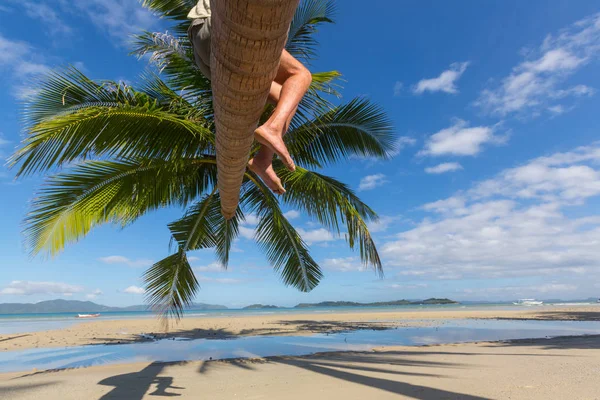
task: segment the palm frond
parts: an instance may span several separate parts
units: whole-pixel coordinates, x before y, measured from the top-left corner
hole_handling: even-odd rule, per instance
[[[302,60],[307,61],[315,58],[318,43],[314,36],[317,31],[318,25],[325,23],[332,23],[336,8],[334,0],[302,0],[296,12],[290,28],[286,50],[295,57]]]
[[[114,223],[124,226],[131,223],[150,210],[173,205],[185,206],[212,186],[216,179],[215,159],[196,159],[171,161],[153,160],[143,160],[116,162],[112,161],[91,161],[78,166],[71,171],[51,177],[33,202],[32,208],[25,221],[25,236],[27,240],[27,246],[34,255],[45,250],[51,255],[58,253],[70,242],[75,242],[86,235],[92,228],[105,223]]]
[[[22,142],[22,147],[8,160],[11,165],[21,164],[17,176],[26,175],[65,165],[74,161],[85,160],[91,157],[150,158],[175,159],[181,157],[192,157],[204,152],[211,153],[215,137],[210,130],[201,125],[161,109],[152,104],[137,106],[123,105],[116,107],[94,107],[82,109],[73,113],[58,115],[51,119],[45,120],[30,128],[29,133]]]
[[[387,159],[395,147],[395,138],[392,123],[383,110],[366,99],[356,98],[348,103],[340,106],[290,131],[285,138],[288,148],[293,159],[300,165],[319,167],[333,163],[350,156],[369,157]]]
[[[283,196],[283,200],[288,204],[303,211],[331,230],[339,234],[341,224],[346,225],[346,239],[350,248],[354,249],[358,245],[360,257],[364,264],[372,266],[378,274],[383,275],[381,261],[377,249],[368,229],[367,222],[377,220],[377,214],[357,197],[346,185],[332,178],[298,167],[295,172],[291,172],[278,162],[277,172],[287,189],[287,193]]]
[[[256,213],[259,219],[259,223],[256,228],[256,239],[260,248],[264,251],[268,260],[280,274],[284,284],[294,287],[304,292],[309,292],[317,286],[322,276],[322,272],[319,266],[311,256],[305,243],[299,234],[284,216],[275,197],[267,187],[262,184],[257,176],[250,173],[253,185],[247,185],[240,202]]]
[[[161,18],[165,18],[175,22],[174,30],[182,35],[186,32],[190,22],[187,18],[189,11],[197,5],[197,0],[142,0],[142,6],[158,14]]]
[[[165,322],[171,317],[178,319],[182,317],[185,307],[191,304],[199,288],[199,284],[191,267],[187,258],[185,251],[181,250],[176,253],[156,263],[145,272],[144,277],[146,292],[146,300]]]

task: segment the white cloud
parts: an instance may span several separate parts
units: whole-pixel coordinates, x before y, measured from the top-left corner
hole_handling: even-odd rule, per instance
[[[399,219],[399,217],[385,216],[380,216],[378,220],[369,222],[368,224],[368,228],[371,233],[377,233],[386,231],[389,227],[393,223]]]
[[[145,289],[141,288],[142,287],[134,286],[132,285],[123,290],[124,293],[141,295],[139,294],[145,294]]]
[[[331,232],[323,228],[308,231],[301,228],[296,229],[300,235],[305,242],[310,245],[314,243],[328,242],[335,241],[336,239]]]
[[[565,88],[564,84],[568,77],[597,57],[600,49],[600,13],[579,21],[562,31],[556,36],[549,35],[528,60],[522,62],[514,68],[510,75],[504,78],[498,87],[484,90],[476,104],[492,114],[503,116],[514,113],[531,116],[537,116],[542,110],[546,109],[556,114],[557,101],[569,97],[591,96],[595,90],[583,85]]]
[[[394,92],[394,96],[400,96],[403,90],[404,85],[403,84],[402,82],[398,81],[397,81],[394,86],[393,91]]]
[[[247,214],[246,216],[245,214],[245,219],[242,223],[242,225],[256,226],[260,221],[258,217],[254,214]]]
[[[102,257],[98,260],[107,264],[121,264],[126,265],[133,268],[146,267],[152,266],[154,262],[152,260],[144,259],[139,259],[133,260],[126,257],[117,255]]]
[[[444,129],[430,136],[425,144],[424,149],[417,154],[423,156],[439,156],[444,155],[467,156],[473,156],[479,154],[483,149],[484,145],[489,144],[493,144],[497,145],[507,143],[508,135],[495,135],[496,126],[485,126],[469,127],[469,122],[458,119],[451,127]]]
[[[26,295],[49,294],[69,296],[75,293],[79,293],[83,291],[83,287],[64,283],[56,282],[23,281],[13,281],[8,285],[0,290],[0,294],[9,295]]]
[[[31,18],[41,20],[46,26],[51,35],[69,35],[72,33],[72,29],[62,20],[54,9],[45,4],[38,1],[38,2],[25,1],[21,3],[25,10],[26,15]]]
[[[255,238],[255,230],[254,228],[250,228],[242,225],[240,226],[239,227],[239,235],[247,239],[251,240]]]
[[[291,220],[299,218],[301,215],[298,211],[294,210],[287,211],[289,212],[284,213],[284,217],[285,217],[289,220]]]
[[[12,94],[19,99],[25,99],[38,91],[29,84],[24,83],[38,76],[49,71],[49,67],[42,62],[43,60],[40,56],[41,53],[26,42],[17,40],[11,40],[5,37],[0,34],[0,72],[6,69],[12,88]]]
[[[454,162],[450,162],[446,163],[443,163],[436,166],[432,167],[425,168],[425,172],[429,174],[440,174],[462,170],[463,168],[460,163]]]
[[[454,63],[450,65],[450,69],[443,72],[436,78],[428,79],[424,79],[418,82],[413,89],[414,94],[421,94],[427,91],[434,92],[439,92],[439,91],[451,94],[459,93],[455,83],[463,74],[466,70],[470,62],[462,62],[460,63]]]
[[[130,40],[130,35],[145,30],[151,31],[157,26],[158,18],[153,16],[151,12],[141,6],[140,2],[136,0],[96,0],[78,1],[74,2],[67,0],[61,0],[63,10],[71,12],[74,10],[88,17],[91,22],[99,30],[106,33],[116,39],[115,43],[123,44]]]
[[[227,270],[219,263],[215,262],[205,266],[198,266],[193,267],[194,271],[203,272],[224,272]]]
[[[347,258],[335,258],[325,259],[322,264],[324,268],[332,270],[340,271],[344,272],[357,271],[365,271],[366,269],[364,265],[360,261],[360,260],[354,257],[349,257]]]
[[[376,174],[373,175],[366,176],[360,180],[358,191],[364,191],[371,190],[384,185],[387,182],[385,174]]]
[[[381,249],[387,267],[401,267],[398,274],[426,279],[441,279],[542,277],[546,279],[559,276],[587,284],[600,278],[600,216],[594,207],[581,207],[588,198],[600,195],[600,145],[596,144],[571,151],[534,159],[522,166],[505,170],[493,178],[474,185],[471,189],[442,200],[423,205],[422,209],[430,214],[413,228],[398,234],[395,240],[385,243]],[[558,292],[558,287],[548,286],[550,292]],[[560,284],[571,285],[576,284],[569,281]]]
[[[97,289],[95,291],[86,295],[86,298],[91,299],[95,299],[99,296],[103,295],[103,292],[101,290]]]

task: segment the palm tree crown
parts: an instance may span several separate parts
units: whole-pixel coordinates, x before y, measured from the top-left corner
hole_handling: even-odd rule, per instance
[[[210,83],[194,65],[192,50],[187,42],[187,13],[196,0],[144,0],[143,5],[174,22],[174,35],[144,32],[137,36],[133,53],[141,57],[148,54],[153,69],[143,74],[137,87],[110,81],[93,81],[72,67],[52,72],[40,81],[38,93],[26,102],[24,110],[27,134],[10,161],[18,169],[17,176],[48,173],[47,182],[40,190],[25,221],[26,242],[32,253],[58,254],[68,243],[77,241],[98,225],[108,223],[127,226],[149,211],[170,206],[186,207],[185,215],[170,224],[173,254],[153,265],[145,274],[147,301],[163,316],[180,317],[185,306],[193,300],[199,285],[187,258],[187,251],[213,248],[224,268],[228,265],[230,249],[239,232],[238,227],[249,212],[260,218],[254,238],[284,283],[305,291],[313,290],[322,277],[322,271],[310,254],[308,247],[281,210],[280,203],[299,210],[337,234],[343,233],[350,248],[358,249],[363,262],[381,273],[381,261],[366,224],[377,218],[375,212],[360,200],[347,185],[315,171],[351,156],[386,158],[393,149],[394,138],[391,123],[383,111],[364,98],[356,98],[336,106],[328,100],[339,95],[337,81],[341,75],[335,71],[314,73],[312,86],[304,99],[285,139],[291,155],[299,167],[291,173],[276,160],[274,166],[288,192],[279,199],[249,169],[245,174],[239,207],[233,219],[225,220],[221,214],[219,193],[216,187],[215,139]],[[304,0],[298,9],[290,30],[287,50],[296,57],[308,62],[316,56],[315,32],[320,24],[330,23],[334,10],[333,1]],[[265,120],[273,108],[266,106],[264,115]]]

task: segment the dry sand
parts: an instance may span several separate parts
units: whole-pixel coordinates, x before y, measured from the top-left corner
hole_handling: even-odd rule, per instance
[[[235,399],[337,400],[394,399],[544,399],[571,400],[600,398],[600,336],[589,336],[543,340],[530,340],[505,343],[489,343],[412,347],[386,348],[371,352],[350,353],[324,353],[306,357],[278,357],[261,360],[236,360],[163,364],[155,363],[96,367],[65,371],[30,374],[17,373],[0,375],[0,398],[15,400],[23,399],[74,400],[136,400],[175,396],[182,399],[228,400]]]
[[[600,306],[552,307],[548,306],[533,309],[515,310],[487,309],[483,310],[460,310],[410,311],[366,312],[286,314],[194,318],[185,318],[166,333],[160,322],[156,319],[102,320],[78,324],[65,329],[7,335],[0,335],[0,351],[20,350],[30,348],[40,348],[85,345],[92,344],[119,344],[137,342],[145,340],[142,335],[162,337],[211,338],[223,338],[239,336],[268,335],[301,335],[322,332],[363,329],[382,329],[390,327],[431,325],[440,320],[472,318],[568,320],[593,320],[600,321]]]

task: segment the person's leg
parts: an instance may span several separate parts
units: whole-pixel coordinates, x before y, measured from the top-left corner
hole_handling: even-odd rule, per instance
[[[283,162],[290,170],[294,170],[295,166],[283,141],[283,136],[286,132],[300,102],[306,93],[312,81],[312,75],[303,65],[286,51],[284,49],[282,56],[279,70],[275,81],[282,84],[280,93],[279,100],[275,109],[268,121],[256,130],[255,135],[256,140],[264,146],[269,148],[280,157]],[[272,86],[270,98],[275,98],[277,89]]]
[[[269,188],[275,193],[280,195],[285,193],[285,190],[279,178],[272,167],[272,161],[275,153],[269,146],[261,145],[260,149],[254,157],[249,163],[249,169],[258,175]],[[268,99],[268,103],[277,106],[280,99],[282,89],[282,85],[273,81]],[[287,131],[296,111],[297,107],[286,122],[285,131]]]

